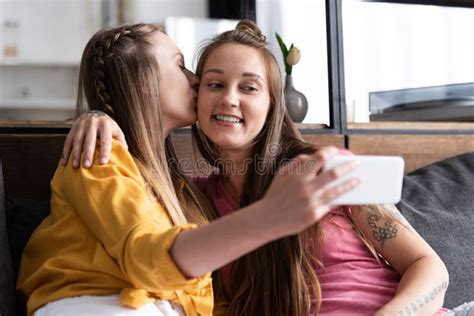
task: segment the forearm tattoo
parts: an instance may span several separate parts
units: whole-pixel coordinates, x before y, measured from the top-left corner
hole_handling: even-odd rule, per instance
[[[372,234],[375,240],[380,241],[383,247],[385,240],[391,239],[396,237],[397,233],[397,228],[390,220],[386,220],[384,224],[379,226],[379,221],[383,218],[379,215],[374,213],[369,213],[368,218],[368,224],[372,229]]]
[[[430,303],[435,299],[437,295],[446,291],[449,282],[446,280],[440,284],[432,289],[428,291],[406,306],[402,309],[398,311],[395,315],[400,316],[407,316],[414,315],[418,314],[420,309],[421,309]]]

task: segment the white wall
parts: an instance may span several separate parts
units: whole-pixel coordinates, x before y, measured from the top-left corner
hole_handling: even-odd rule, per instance
[[[127,21],[136,23],[143,22],[164,23],[166,18],[170,16],[189,17],[193,17],[198,18],[203,17],[207,17],[208,13],[207,4],[207,0],[126,0],[126,15],[125,17]]]
[[[292,43],[301,50],[301,61],[293,67],[292,72],[295,88],[305,94],[308,100],[308,114],[302,123],[316,123],[329,124],[329,104],[328,83],[327,50],[325,0],[256,0],[257,12],[257,24],[261,27],[264,34],[266,34],[271,44],[271,50],[279,62],[283,76],[284,70],[282,54],[275,37],[274,33],[278,32],[288,46]]]
[[[177,45],[184,54],[186,67],[194,71],[197,64],[197,53],[205,41],[222,32],[234,29],[238,21],[235,20],[200,18],[178,17],[168,17],[165,21],[165,26],[169,36],[175,41]]]
[[[103,27],[102,8],[106,3],[99,0],[0,0],[0,119],[62,120],[74,115],[78,69],[81,55],[85,45],[93,33]],[[164,22],[166,16],[185,16],[202,17],[207,15],[207,0],[125,0],[127,22]],[[7,20],[13,20],[19,25],[16,37],[18,56],[6,59],[3,53],[5,38],[3,23]],[[107,0],[112,9],[116,8],[116,0]]]

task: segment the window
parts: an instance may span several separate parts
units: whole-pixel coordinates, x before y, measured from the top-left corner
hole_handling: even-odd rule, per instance
[[[345,92],[348,122],[358,123],[379,120],[393,120],[448,121],[467,120],[474,121],[474,53],[474,8],[376,2],[354,0],[342,0],[342,13],[345,81]]]

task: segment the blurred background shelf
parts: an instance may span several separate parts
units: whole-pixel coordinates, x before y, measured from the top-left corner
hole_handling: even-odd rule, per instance
[[[76,103],[75,99],[43,99],[39,98],[29,99],[23,99],[20,98],[16,99],[4,99],[0,100],[0,110],[7,109],[37,109],[42,108],[46,109],[69,110],[74,110]]]
[[[0,128],[62,128],[60,129],[69,128],[72,126],[72,121],[55,121],[47,120],[49,121],[25,120],[19,120],[15,121],[7,120],[0,120]]]
[[[0,60],[0,66],[4,66],[6,67],[11,66],[34,67],[79,67],[79,61],[60,61],[44,60],[24,59],[10,58],[8,59],[4,58]]]
[[[40,98],[24,99],[19,98],[17,99],[4,99],[0,100],[0,120],[7,122],[8,120],[12,120],[10,127],[15,126],[18,121],[22,122],[26,121],[30,122],[34,122],[34,120],[43,121],[62,121],[74,118],[75,116],[75,99],[44,99]]]

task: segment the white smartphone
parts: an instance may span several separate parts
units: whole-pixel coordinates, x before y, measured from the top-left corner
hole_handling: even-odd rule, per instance
[[[403,158],[396,156],[379,156],[357,155],[351,156],[347,155],[337,155],[328,160],[323,169],[324,171],[329,170],[340,164],[349,161],[357,160],[359,164],[354,170],[343,176],[333,181],[330,186],[338,184],[344,181],[355,177],[359,177],[361,181],[357,187],[333,200],[330,204],[337,205],[381,204],[389,203],[394,204],[399,202],[401,198],[404,170],[404,162]]]

